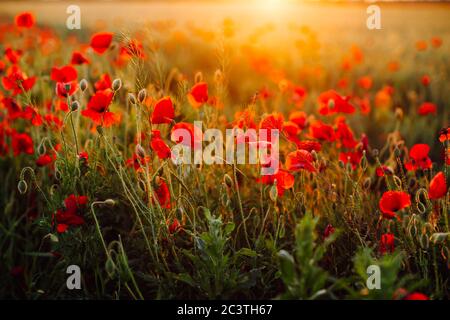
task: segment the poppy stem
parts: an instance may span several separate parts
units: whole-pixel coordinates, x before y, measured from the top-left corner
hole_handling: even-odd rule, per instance
[[[77,136],[74,124],[72,115],[72,111],[70,114],[70,120],[73,133],[76,147],[76,156],[80,155],[79,154],[79,152],[78,141]]]

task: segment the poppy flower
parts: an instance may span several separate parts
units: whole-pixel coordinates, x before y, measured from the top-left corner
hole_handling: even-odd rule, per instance
[[[133,167],[135,171],[140,172],[138,171],[142,171],[142,167],[149,163],[151,160],[152,159],[148,156],[142,157],[138,155],[135,153],[133,153],[133,156],[129,159],[127,159],[126,163],[127,167]]]
[[[15,17],[15,25],[21,28],[31,28],[35,23],[35,19],[33,14],[29,12],[23,12]]]
[[[426,75],[423,75],[421,79],[421,83],[425,86],[429,86],[430,82],[431,82],[431,80],[430,76]]]
[[[290,103],[291,101],[295,106],[300,107],[301,107],[307,96],[307,92],[305,88],[300,86],[294,86],[292,90],[292,95],[290,99]]]
[[[164,180],[160,178],[155,187],[154,190],[158,202],[162,208],[170,209],[171,207],[171,203],[170,192],[168,187]]]
[[[300,142],[298,136],[301,132],[301,129],[295,123],[290,121],[287,121],[283,123],[283,127],[282,128],[283,132],[289,141],[291,141],[297,144]]]
[[[6,97],[8,98],[4,98],[1,100],[3,105],[7,110],[9,119],[12,120],[16,119],[22,116],[22,107],[19,105],[17,101],[12,98]]]
[[[42,154],[44,155],[39,156],[37,160],[36,161],[36,165],[40,167],[43,167],[48,165],[52,163],[54,159],[49,155],[47,154]]]
[[[109,75],[109,74],[106,73],[101,76],[99,80],[95,82],[94,86],[97,92],[98,91],[104,90],[108,89],[111,89],[112,87],[112,81]]]
[[[393,173],[392,169],[389,167],[383,165],[376,168],[376,174],[378,177],[382,177],[386,175],[392,175]]]
[[[117,116],[113,112],[107,111],[112,101],[114,94],[111,89],[106,90],[98,91],[91,97],[89,101],[86,109],[81,112],[82,115],[89,118],[96,124],[102,124],[106,127],[110,126],[118,121]]]
[[[289,189],[293,187],[295,182],[295,180],[294,176],[285,170],[281,169],[278,169],[277,173],[273,174],[265,175],[263,175],[259,181],[264,184],[269,185],[276,183],[277,192],[280,197],[284,194],[284,191]]]
[[[109,32],[103,32],[99,33],[95,33],[91,38],[90,45],[95,52],[99,54],[103,54],[109,47],[112,41],[113,35],[113,33]]]
[[[341,152],[339,155],[339,160],[343,162],[345,164],[350,163],[353,169],[358,168],[356,167],[360,164],[362,157],[362,152],[358,151],[352,151],[348,152]]]
[[[26,92],[31,90],[35,83],[37,77],[27,77],[27,75],[21,71],[17,65],[14,65],[7,70],[7,75],[2,78],[2,84],[6,90],[13,91],[13,95],[21,94],[24,90]]]
[[[447,192],[447,185],[445,176],[443,172],[438,172],[433,178],[430,182],[429,189],[429,198],[432,199],[437,199],[441,198],[445,196]]]
[[[187,96],[188,100],[192,107],[197,108],[201,107],[202,105],[208,101],[208,86],[206,82],[199,82],[193,86]]]
[[[329,237],[329,236],[335,232],[335,228],[330,224],[328,224],[325,229],[323,234],[323,238],[325,239]]]
[[[151,142],[150,143],[151,148],[157,155],[160,159],[165,159],[170,158],[171,154],[171,150],[170,149],[165,142],[161,139],[160,132],[159,130],[152,130]]]
[[[361,87],[363,89],[368,90],[372,87],[373,81],[371,77],[369,76],[364,76],[360,78],[359,78],[357,82],[359,87]]]
[[[410,206],[411,202],[410,196],[408,193],[401,191],[386,191],[382,196],[379,203],[380,210],[382,211],[383,217],[387,219],[391,219],[395,217],[397,212]]]
[[[442,144],[443,143],[448,140],[450,140],[450,127],[446,128],[442,128],[439,133],[439,140]]]
[[[5,49],[4,54],[5,52],[5,57],[13,64],[17,64],[22,54],[22,51],[18,50],[13,50],[13,49],[9,47]]]
[[[22,153],[28,154],[30,155],[34,153],[34,147],[32,138],[26,133],[13,133],[12,136],[12,147],[14,155],[14,156],[18,156]]]
[[[426,41],[424,40],[420,40],[416,42],[416,47],[417,51],[424,51],[426,50],[428,46]]]
[[[306,126],[306,122],[307,116],[305,112],[301,111],[293,111],[289,116],[289,121],[291,121],[295,123],[300,129],[304,129]]]
[[[355,107],[351,105],[348,101],[350,97],[344,97],[340,95],[334,90],[330,90],[320,94],[318,99],[319,105],[319,113],[323,115],[327,115],[335,113],[342,113],[351,114],[355,112]]]
[[[72,96],[77,90],[78,89],[78,85],[76,81],[72,81],[67,83],[59,82],[56,83],[56,90],[55,88],[56,93],[59,98],[67,98],[68,96]]]
[[[343,118],[339,118],[337,122],[336,137],[340,143],[343,147],[352,149],[353,148],[357,145],[357,141],[354,138],[353,132],[352,131],[348,126]]]
[[[75,196],[74,194],[70,194],[64,201],[64,208],[58,209],[54,217],[56,222],[57,232],[62,233],[66,231],[70,226],[79,226],[85,223],[84,219],[82,215],[86,207],[88,199],[86,196]]]
[[[59,68],[54,66],[51,70],[51,79],[57,82],[67,83],[72,81],[76,81],[78,75],[77,70],[73,67],[69,65],[68,66],[64,66]]]
[[[174,117],[174,109],[172,101],[170,97],[164,97],[156,102],[153,112],[151,116],[151,122],[154,124],[166,124],[171,123]]]
[[[282,114],[278,112],[273,113],[265,116],[260,122],[259,128],[262,129],[270,130],[275,129],[279,130],[281,132],[283,128],[284,118],[283,114]]]
[[[313,157],[311,153],[305,150],[297,150],[288,154],[286,160],[286,166],[287,170],[292,171],[298,171],[302,169],[306,170],[310,172],[316,172],[316,170],[313,165],[314,158]]]
[[[424,294],[418,292],[414,292],[407,295],[407,296],[402,299],[404,300],[429,300],[429,297]]]
[[[419,106],[418,113],[420,115],[436,114],[437,112],[437,106],[434,104],[430,102],[424,102]]]
[[[299,149],[306,150],[310,152],[314,150],[314,151],[319,152],[321,149],[321,145],[318,141],[308,140],[304,140],[297,143],[297,149]]]
[[[381,237],[379,245],[379,250],[381,254],[389,253],[393,253],[395,249],[394,243],[395,239],[394,234],[390,233],[384,233],[386,234],[382,234]]]
[[[248,129],[256,129],[256,125],[254,120],[255,116],[255,112],[254,111],[247,108],[246,110],[240,111],[235,112],[234,117],[234,121],[232,122],[233,128]]]
[[[430,147],[426,144],[416,144],[410,149],[409,154],[410,161],[406,163],[405,164],[406,169],[409,171],[413,171],[418,169],[422,169],[422,170],[431,168],[432,164],[431,160],[428,156],[430,149]]]
[[[335,140],[336,139],[335,132],[332,126],[324,124],[324,123],[319,120],[317,120],[310,124],[310,133],[311,137],[312,137],[319,140],[323,140],[331,142]]]
[[[202,137],[202,133],[200,128],[195,127],[192,123],[183,122],[179,122],[172,127],[171,134],[171,140],[177,144],[182,144],[191,148],[193,148],[199,144],[201,144]],[[190,133],[189,134],[189,140],[185,140],[185,138],[184,134],[181,134],[177,137],[174,135],[177,130],[185,130],[187,131],[182,133]]]
[[[431,43],[434,48],[438,48],[441,47],[441,46],[443,42],[442,38],[438,37],[434,37],[431,39]]]
[[[168,230],[170,234],[173,234],[177,232],[181,229],[181,225],[178,219],[176,218],[175,217],[172,221],[172,222],[169,220],[167,220]]]
[[[89,59],[84,56],[81,52],[75,51],[72,54],[71,60],[71,64],[76,65],[88,64],[90,63]]]
[[[27,106],[22,114],[21,118],[29,120],[33,126],[41,126],[43,123],[42,117],[40,115],[37,111],[37,109],[29,106]]]

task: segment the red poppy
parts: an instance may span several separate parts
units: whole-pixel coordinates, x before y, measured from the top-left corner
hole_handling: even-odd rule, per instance
[[[359,78],[357,82],[360,87],[364,89],[368,90],[372,87],[373,81],[371,77],[369,76],[364,76],[360,78]]]
[[[448,186],[447,185],[445,176],[443,172],[438,172],[433,178],[430,182],[429,189],[429,198],[432,199],[438,199],[443,197],[446,195]]]
[[[191,90],[188,94],[188,99],[190,104],[195,108],[200,108],[204,103],[208,102],[208,84],[205,82],[199,82],[193,86]]]
[[[95,52],[99,54],[103,54],[109,47],[112,41],[113,35],[113,33],[107,32],[103,32],[99,33],[95,33],[91,38],[90,45]]]
[[[255,114],[253,110],[247,109],[244,110],[235,112],[234,116],[234,120],[232,124],[234,129],[235,128],[246,129],[252,128],[250,129],[256,129],[256,125],[254,121]]]
[[[423,115],[434,114],[434,116],[437,112],[437,107],[434,103],[428,102],[424,102],[419,106],[418,113],[419,115]]]
[[[5,49],[5,57],[13,64],[17,64],[22,54],[22,51],[20,50],[13,50],[13,49],[9,47]]]
[[[306,126],[306,122],[307,116],[305,112],[301,111],[293,111],[289,116],[289,121],[291,121],[297,124],[300,129],[304,129]]]
[[[71,193],[64,201],[64,208],[58,209],[55,215],[55,219],[58,233],[62,233],[66,231],[70,226],[79,226],[85,223],[84,219],[82,215],[86,207],[88,199],[86,196],[76,196]]]
[[[112,81],[109,75],[110,74],[103,74],[97,82],[95,82],[94,86],[97,92],[98,91],[104,90],[108,89],[111,89],[112,87]]]
[[[319,152],[321,149],[321,145],[318,141],[308,140],[304,140],[297,143],[297,148],[299,149],[306,150],[310,152],[314,150],[314,151]]]
[[[14,154],[14,156],[17,156],[22,153],[28,154],[30,155],[34,153],[34,147],[32,138],[26,133],[15,133],[15,131],[12,135],[12,146]]]
[[[164,97],[156,102],[151,118],[151,122],[154,124],[158,124],[171,123],[174,117],[174,109],[173,104],[170,98],[171,97]]]
[[[281,169],[278,169],[277,173],[272,175],[263,175],[260,180],[261,183],[269,185],[276,183],[277,192],[280,197],[284,194],[284,191],[289,189],[293,187],[295,180],[294,176],[285,170]]]
[[[351,105],[348,101],[350,97],[344,97],[340,95],[334,90],[330,90],[320,94],[318,99],[319,103],[319,113],[325,115],[336,113],[344,113],[351,114],[355,112],[355,107]]]
[[[97,91],[90,99],[88,103],[87,108],[81,112],[83,116],[90,118],[95,124],[101,124],[106,127],[110,126],[118,121],[118,117],[112,112],[108,111],[108,109],[112,101],[114,94],[111,89],[106,89],[108,90]]]
[[[386,233],[386,234],[381,235],[381,237],[379,245],[379,250],[381,254],[390,253],[394,252],[395,248],[394,242],[395,240],[394,234],[390,233]]]
[[[15,17],[15,23],[18,27],[25,28],[31,28],[35,23],[35,19],[32,13],[28,12],[25,12],[20,14]]]
[[[353,148],[357,145],[357,142],[354,138],[353,132],[352,131],[348,126],[346,123],[344,118],[339,118],[337,122],[336,138],[338,139],[340,143],[343,147],[352,149]]]
[[[406,163],[405,164],[406,169],[410,171],[416,170],[419,169],[423,169],[421,170],[432,168],[432,164],[431,160],[428,156],[430,149],[430,147],[426,144],[416,144],[410,149],[409,154],[410,161]]]
[[[289,102],[295,103],[294,104],[295,106],[300,107],[301,107],[306,98],[307,94],[306,89],[300,86],[294,86],[292,90],[292,94],[291,98]]]
[[[159,181],[154,190],[156,196],[159,203],[162,208],[165,208],[170,209],[171,207],[170,191],[165,181],[160,178]]]
[[[387,166],[386,166],[383,165],[376,168],[376,175],[379,177],[383,177],[385,175],[392,175],[393,173],[392,169]]]
[[[360,164],[362,157],[362,152],[358,151],[352,151],[348,152],[340,152],[339,156],[339,160],[343,162],[345,164],[350,163],[352,167],[352,169],[354,169]]]
[[[7,97],[2,99],[2,103],[4,106],[8,111],[8,116],[10,120],[13,120],[18,118],[22,116],[22,109],[18,102],[12,98]]]
[[[330,224],[328,224],[325,229],[323,234],[323,238],[325,239],[329,237],[329,236],[335,232],[335,228]]]
[[[429,297],[424,294],[418,292],[414,292],[407,295],[407,296],[402,299],[404,300],[429,300]]]
[[[316,170],[313,165],[314,158],[313,157],[311,153],[305,150],[297,150],[288,154],[286,160],[286,166],[287,170],[292,171],[298,171],[302,169],[306,170],[310,172],[316,172]]]
[[[36,165],[40,167],[43,167],[48,165],[52,163],[54,159],[49,155],[48,154],[44,154],[40,156],[39,157],[36,161]]]
[[[71,58],[71,64],[76,65],[88,64],[90,63],[89,59],[84,56],[81,52],[75,51],[74,51]]]
[[[13,65],[7,70],[7,75],[2,78],[2,84],[6,90],[13,91],[13,96],[22,93],[24,89],[26,92],[31,90],[35,83],[37,77],[27,77],[27,75],[21,71],[17,65]]]
[[[408,207],[411,205],[411,201],[410,196],[408,193],[401,191],[386,191],[383,195],[379,202],[379,206],[384,218],[389,219],[396,217],[396,212]]]
[[[335,132],[332,126],[328,125],[325,124],[318,120],[317,120],[310,124],[310,135],[314,138],[319,140],[323,140],[332,142],[336,139],[335,134]]]
[[[431,43],[434,48],[438,48],[442,45],[443,41],[442,38],[438,37],[434,37],[431,39]]]
[[[64,66],[59,68],[54,66],[51,70],[51,79],[55,81],[56,82],[68,83],[69,82],[76,81],[78,75],[77,70],[73,67],[69,65],[68,66]]]
[[[269,130],[276,129],[280,131],[281,132],[283,128],[284,118],[283,114],[282,114],[278,112],[274,112],[271,114],[267,115],[262,119],[261,120],[259,125],[260,129],[264,129]],[[268,134],[269,136],[269,131]]]
[[[429,86],[430,82],[431,84],[431,80],[430,76],[426,75],[423,75],[421,79],[421,83],[425,86]]]
[[[298,136],[301,132],[301,130],[294,122],[290,121],[287,121],[283,123],[283,132],[286,136],[288,140],[293,142],[297,144],[300,143]]]
[[[72,96],[77,90],[78,89],[78,85],[76,81],[72,81],[67,83],[59,82],[56,83],[56,94],[57,94],[59,98],[67,98],[68,96]]]
[[[129,167],[133,167],[137,172],[142,171],[142,167],[149,163],[151,160],[152,159],[148,156],[142,157],[138,155],[135,153],[134,152],[132,157],[126,161],[126,165]]]
[[[192,123],[183,122],[179,122],[172,127],[171,134],[171,140],[177,144],[182,144],[189,147],[194,148],[195,145],[201,144],[202,137],[202,133],[200,128],[195,127]],[[190,139],[189,141],[185,141],[185,137],[183,133],[178,136],[174,136],[174,132],[175,132],[181,129],[182,130],[186,130],[186,132],[181,132],[184,133],[189,133],[189,137]],[[197,144],[195,143],[197,140]],[[195,134],[195,139],[194,137]]]
[[[165,159],[170,158],[171,154],[171,150],[170,149],[165,142],[161,139],[160,132],[159,130],[152,130],[151,142],[150,144],[151,148],[157,155],[160,159]]]
[[[173,234],[177,232],[181,229],[181,225],[178,219],[176,218],[174,218],[171,223],[170,220],[167,220],[168,230],[170,234]]]
[[[21,118],[29,120],[33,126],[40,126],[44,123],[43,122],[42,118],[37,111],[37,109],[29,106],[27,106],[22,114]]]

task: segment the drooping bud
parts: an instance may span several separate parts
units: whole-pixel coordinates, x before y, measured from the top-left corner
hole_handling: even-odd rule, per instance
[[[115,205],[115,201],[112,199],[108,199],[104,201],[104,204],[108,206],[113,207]]]
[[[224,184],[229,188],[232,188],[233,186],[233,181],[231,177],[227,174],[225,174],[223,180]]]
[[[373,150],[372,148],[372,153],[373,157],[378,157],[379,155],[379,150],[375,148]]]
[[[135,148],[135,151],[136,155],[137,155],[142,158],[146,156],[146,154],[144,148],[139,144],[137,144]]]
[[[112,88],[114,91],[118,91],[122,87],[122,83],[121,79],[117,78],[118,79],[113,80],[112,84]]]
[[[129,103],[133,104],[134,106],[137,102],[135,95],[132,93],[128,93],[128,99]]]
[[[27,188],[28,188],[27,184],[25,180],[20,180],[18,184],[18,189],[20,193],[21,194],[25,194],[27,192]]]
[[[139,103],[143,104],[147,96],[147,92],[145,88],[141,89],[138,93],[138,99]]]
[[[74,112],[78,110],[80,106],[79,102],[75,100],[75,102],[74,100],[71,104],[71,111]]]
[[[403,114],[404,116],[403,110],[400,108],[396,108],[395,111],[395,115],[396,119],[400,121],[401,120],[403,119]]]
[[[79,83],[80,90],[83,92],[88,88],[88,83],[86,79],[82,79]]]

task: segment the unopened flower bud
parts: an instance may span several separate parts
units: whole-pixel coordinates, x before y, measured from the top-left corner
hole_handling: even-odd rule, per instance
[[[400,108],[396,108],[395,111],[395,116],[397,120],[402,120],[403,118],[403,114],[404,116],[403,110]]]
[[[372,153],[373,157],[378,157],[379,155],[379,150],[375,148],[372,150]]]
[[[115,201],[112,199],[108,199],[104,201],[104,204],[111,207],[115,205]]]
[[[20,180],[18,184],[18,189],[20,193],[21,194],[25,194],[27,192],[27,188],[28,188],[27,184],[25,180]]]
[[[135,148],[135,151],[136,155],[137,155],[142,158],[145,157],[146,154],[144,148],[139,144],[137,144]]]
[[[82,79],[79,83],[80,90],[83,92],[88,88],[88,83],[86,79]]]
[[[231,177],[227,174],[225,174],[223,180],[223,181],[228,188],[232,188],[233,186],[233,181]]]
[[[96,128],[97,132],[101,135],[103,135],[104,131],[103,132],[103,127],[100,125],[99,124]]]
[[[135,105],[137,102],[135,95],[133,93],[129,93],[128,96],[128,100],[131,104]]]
[[[71,111],[74,112],[78,110],[80,106],[79,102],[75,100],[75,102],[74,100],[71,104]]]
[[[138,99],[139,103],[141,103],[142,104],[145,100],[147,96],[147,92],[145,88],[141,89],[138,93]]]
[[[122,87],[122,83],[121,79],[118,78],[116,79],[112,82],[112,88],[114,91],[118,91]]]

